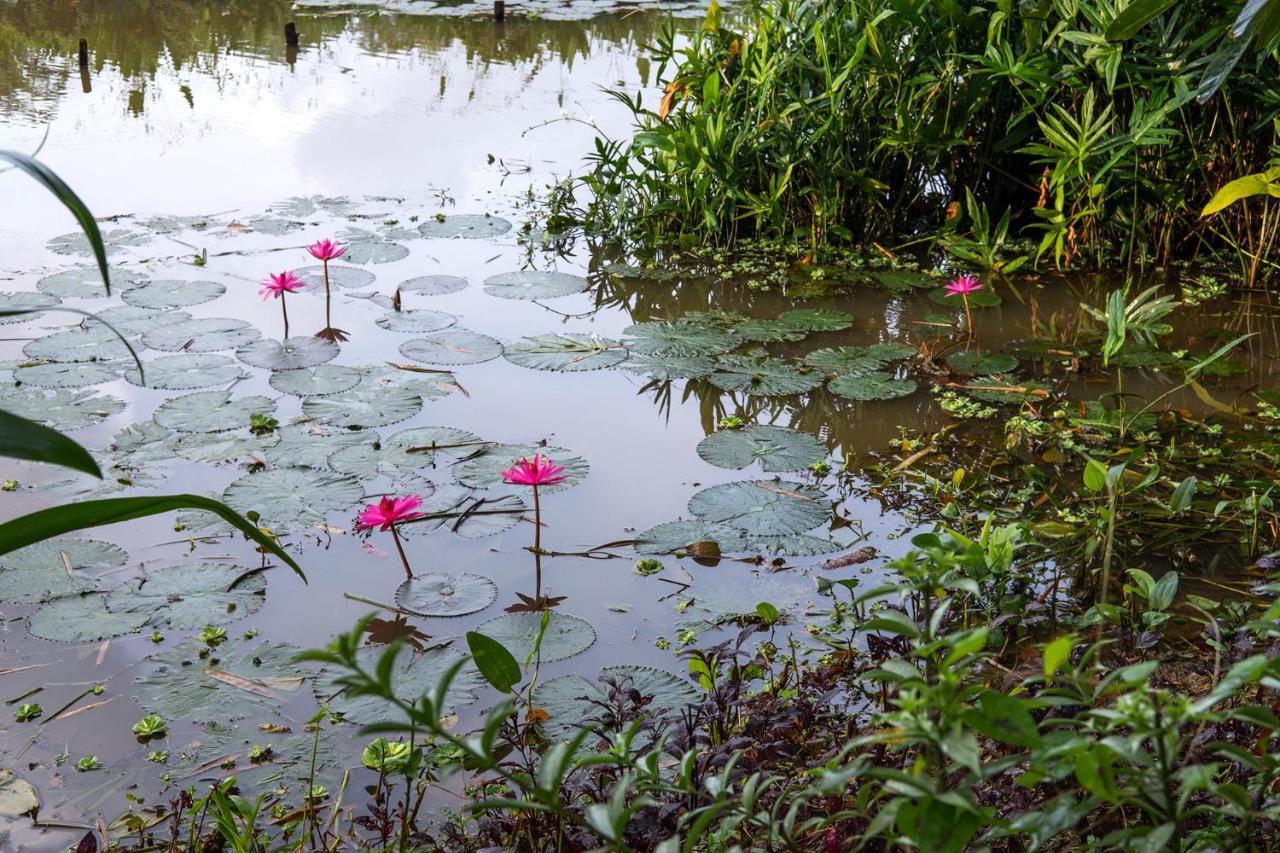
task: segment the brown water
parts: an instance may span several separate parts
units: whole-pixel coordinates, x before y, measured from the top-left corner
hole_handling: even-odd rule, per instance
[[[406,307],[447,312],[462,326],[507,342],[550,332],[592,333],[617,340],[630,325],[712,307],[771,318],[798,304],[785,296],[687,278],[659,281],[611,276],[583,244],[547,252],[522,238],[528,195],[577,170],[597,131],[621,135],[629,117],[601,87],[655,90],[643,48],[665,19],[628,10],[575,21],[512,17],[504,27],[480,17],[388,15],[372,10],[308,13],[277,3],[0,2],[0,136],[6,149],[33,150],[47,134],[41,157],[79,191],[107,228],[140,231],[151,216],[201,216],[206,224],[162,233],[112,252],[112,262],[155,279],[211,280],[226,286],[225,296],[184,310],[195,316],[251,319],[266,336],[279,336],[278,304],[259,301],[256,282],[267,272],[311,264],[301,246],[349,225],[374,229],[390,219],[411,228],[436,216],[491,213],[513,221],[514,230],[488,240],[402,239],[407,257],[366,267],[377,281],[357,290],[389,293],[404,279],[435,274],[464,277],[467,288],[442,296],[405,295]],[[625,369],[565,374],[525,369],[500,359],[454,369],[460,391],[428,401],[420,415],[379,429],[383,437],[411,426],[448,425],[506,444],[547,442],[588,460],[591,473],[575,488],[544,496],[544,548],[577,552],[683,516],[688,498],[702,487],[760,476],[710,466],[694,450],[725,416],[795,427],[820,437],[835,468],[848,459],[854,474],[821,482],[833,499],[833,533],[839,542],[900,554],[910,522],[864,495],[855,471],[901,433],[933,430],[951,421],[926,390],[892,401],[857,403],[822,392],[771,399],[721,391],[704,381],[655,383]],[[142,712],[129,696],[141,660],[156,650],[143,632],[102,643],[66,644],[27,637],[22,620],[31,607],[4,605],[2,699],[43,686],[37,698],[48,714],[95,682],[106,684],[102,707],[51,723],[30,746],[37,725],[0,717],[2,761],[41,788],[41,819],[85,825],[120,812],[130,785],[156,799],[148,749],[179,750],[200,731],[177,719],[168,740],[143,748],[128,732]],[[599,638],[585,654],[543,667],[543,678],[618,664],[652,664],[681,672],[683,663],[661,648],[703,604],[747,612],[760,600],[775,601],[797,625],[826,605],[813,592],[822,556],[791,559],[792,569],[775,574],[729,560],[712,569],[667,557],[668,578],[694,577],[687,590],[633,572],[634,555],[624,546],[620,559],[549,558],[544,561],[546,592],[567,597],[561,608],[592,623]],[[344,592],[389,603],[403,575],[386,536],[374,535],[372,552],[348,532],[357,506],[330,516],[331,536],[295,535],[289,539],[310,584],[274,568],[263,609],[228,626],[234,651],[244,630],[300,646],[322,644],[371,609]],[[533,589],[530,524],[471,540],[441,532],[409,538],[416,569],[481,573],[497,583],[498,602],[473,616],[410,620],[425,635],[457,638]],[[48,249],[49,239],[74,230],[67,213],[28,179],[10,172],[0,219],[0,290],[30,291],[40,278],[85,262]],[[917,294],[900,297],[861,287],[803,305],[841,309],[854,317],[853,328],[768,347],[773,355],[798,355],[824,346],[927,340],[912,323],[948,311]],[[1004,304],[977,312],[977,337],[992,349],[1088,302],[1097,303],[1114,282],[1045,278],[1003,292]],[[1242,359],[1247,372],[1211,386],[1219,400],[1275,384],[1277,337],[1266,315],[1231,304],[1201,311],[1181,341],[1204,349],[1208,329],[1257,330]],[[168,516],[93,532],[129,550],[128,573],[190,559],[227,558],[252,566],[257,557],[241,542],[221,539],[188,547]],[[354,334],[335,364],[405,362],[397,347],[414,336],[376,327],[384,308],[340,294],[335,322]],[[588,291],[539,302],[493,298],[482,289],[486,277],[531,266],[588,276]],[[119,428],[148,419],[162,401],[187,393],[146,390],[117,379],[93,389],[126,400],[127,409],[73,435],[90,448],[105,448]],[[301,216],[308,226],[279,236],[239,229],[282,200],[300,196],[345,197],[360,222],[323,212]],[[245,468],[180,461],[160,466],[144,489],[220,494]],[[6,518],[86,491],[87,479],[57,493],[33,487],[63,477],[28,465],[4,468],[22,487],[0,497]],[[48,313],[31,323],[6,327],[0,359],[20,359],[25,341],[78,319]],[[233,389],[275,398],[281,424],[301,416],[299,399],[272,391],[261,369]],[[301,294],[288,301],[293,328],[306,333],[322,325],[323,301]],[[14,835],[35,848],[65,847],[84,830],[49,828]],[[1150,396],[1173,380],[1131,370],[1125,389]],[[297,730],[316,705],[305,688],[282,709]],[[73,56],[78,38],[88,38],[93,61],[82,75]],[[286,20],[297,20],[302,46],[287,52],[281,33]],[[66,305],[95,310],[119,304],[119,298],[65,300]],[[71,765],[91,753],[105,769],[79,774]],[[223,774],[216,767],[178,779],[183,784]],[[1205,403],[1187,392],[1173,403],[1202,410]],[[196,632],[168,631],[163,650]],[[386,479],[365,483],[369,495],[392,487]],[[450,475],[442,469],[426,476],[445,485]]]

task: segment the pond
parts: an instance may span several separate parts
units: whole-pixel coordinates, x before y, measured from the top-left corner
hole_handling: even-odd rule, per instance
[[[999,395],[1024,340],[1046,337],[1082,303],[1101,305],[1117,280],[1041,276],[989,284],[974,306],[973,347],[957,349],[952,332],[964,309],[940,291],[947,278],[902,267],[814,273],[781,289],[692,267],[649,270],[586,241],[546,236],[543,191],[581,168],[597,134],[623,135],[631,118],[605,88],[661,96],[643,50],[667,19],[698,4],[528,3],[497,25],[478,4],[409,2],[378,9],[326,3],[168,3],[0,3],[3,147],[36,150],[103,219],[114,276],[107,298],[65,210],[19,174],[7,174],[0,253],[5,298],[98,312],[127,334],[146,366],[146,385],[111,334],[54,311],[5,328],[0,406],[67,430],[104,462],[105,482],[30,465],[4,465],[0,510],[6,518],[59,502],[140,490],[220,496],[279,535],[307,573],[306,585],[281,565],[234,582],[261,561],[250,546],[202,515],[164,516],[83,533],[73,542],[0,558],[4,623],[3,698],[43,706],[44,721],[0,720],[3,763],[37,786],[44,829],[14,828],[14,839],[38,848],[66,847],[98,813],[111,820],[131,796],[160,797],[162,773],[181,785],[240,771],[260,784],[296,785],[311,739],[302,725],[334,691],[288,660],[293,649],[321,645],[376,608],[375,636],[425,647],[417,674],[437,672],[472,628],[524,643],[531,614],[503,615],[537,587],[530,490],[501,484],[500,470],[536,451],[567,467],[569,482],[541,493],[542,592],[558,598],[555,649],[546,649],[542,680],[623,665],[682,671],[681,643],[732,636],[732,617],[770,601],[797,631],[830,607],[816,580],[878,572],[878,562],[823,566],[843,554],[898,555],[918,519],[865,465],[895,458],[894,440],[953,427],[983,435],[989,428],[969,410],[939,404],[965,384]],[[1239,370],[1172,394],[1167,405],[1203,414],[1253,388],[1275,388],[1277,330],[1267,306],[1208,306],[1175,332],[1176,346],[1204,355],[1229,331],[1259,333],[1232,357]],[[413,493],[441,518],[404,528],[407,559],[418,574],[445,573],[457,589],[418,584],[416,597],[398,593],[405,573],[388,534],[354,535],[355,513],[381,495]],[[350,338],[336,346],[309,336],[326,325],[323,271],[303,247],[329,237],[348,249],[332,266],[332,322]],[[261,279],[298,269],[308,290],[285,298],[295,345],[282,353],[280,302],[259,298]],[[325,729],[326,779],[358,765],[360,744],[352,726]],[[1179,381],[1142,363],[1125,372],[1124,392],[1150,400]],[[129,729],[152,711],[167,719],[168,733],[143,745]],[[1085,375],[1059,389],[1092,401],[1107,391]],[[918,366],[945,352],[956,376],[925,375]],[[718,537],[725,553],[672,556]],[[251,763],[249,749],[265,744],[282,760]],[[76,67],[77,39],[88,40],[90,67]],[[464,720],[493,701],[477,688]],[[300,46],[285,46],[285,22],[297,21]],[[226,641],[200,642],[205,626],[226,629]],[[396,617],[393,608],[462,615]],[[662,561],[657,574],[636,571],[645,556]]]

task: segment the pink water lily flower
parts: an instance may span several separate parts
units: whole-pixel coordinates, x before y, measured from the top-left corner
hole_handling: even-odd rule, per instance
[[[959,276],[944,287],[948,296],[966,296],[970,294],[985,289],[975,276],[968,274],[964,274]]]
[[[501,475],[506,483],[515,485],[540,486],[554,485],[562,482],[568,477],[563,473],[564,468],[556,465],[549,459],[544,460],[541,454],[536,454],[532,459],[526,458],[519,459],[512,467],[502,472]]]
[[[284,293],[295,293],[304,289],[306,284],[292,272],[285,271],[277,274],[273,273],[269,274],[267,279],[262,280],[262,286],[259,292],[263,299],[277,298],[281,300],[281,306],[284,323],[284,339],[287,340],[289,336],[289,324],[286,305],[284,299]]]
[[[307,246],[307,250],[313,257],[324,262],[337,259],[343,256],[347,249],[337,242],[326,238]]]
[[[410,494],[403,497],[383,496],[378,503],[368,505],[357,516],[355,528],[357,532],[369,531],[376,528],[382,532],[390,532],[408,579],[413,579],[413,574],[398,532],[395,525],[404,522],[424,517],[425,513],[418,511],[423,502],[419,496]]]

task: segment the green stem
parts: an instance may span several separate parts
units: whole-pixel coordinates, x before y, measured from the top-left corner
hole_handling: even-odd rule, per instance
[[[330,282],[328,270],[328,259],[322,261],[323,267],[325,287],[325,316],[326,314],[325,325],[326,329],[332,328],[330,313],[331,296],[330,295]]]
[[[541,528],[540,505],[538,486],[534,484],[533,489],[533,494],[535,517],[534,550],[535,562],[535,599],[541,598],[542,575],[540,538]]]
[[[413,574],[396,527],[392,526],[390,529],[393,536],[393,540],[403,565],[408,580],[412,580],[414,576]]]
[[[283,340],[287,340],[289,337],[289,322],[285,300],[285,295],[283,291],[281,291],[280,296],[282,311],[284,330]]]

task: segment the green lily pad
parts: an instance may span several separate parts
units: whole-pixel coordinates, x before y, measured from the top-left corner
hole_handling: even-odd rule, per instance
[[[225,293],[225,287],[221,284],[211,281],[188,281],[164,279],[151,281],[139,286],[125,291],[121,297],[126,304],[141,308],[158,309],[178,308],[202,304],[218,298]]]
[[[15,604],[29,604],[64,596],[92,592],[98,587],[93,575],[100,570],[116,568],[128,562],[128,553],[112,543],[90,539],[64,538],[45,541],[13,551],[0,557],[0,600]]]
[[[83,362],[111,362],[132,357],[129,349],[112,330],[98,325],[84,328],[74,328],[50,334],[28,342],[23,348],[23,353],[29,358],[37,360],[62,363]]]
[[[19,777],[8,769],[0,769],[0,839],[7,834],[7,824],[20,817],[32,814],[39,808],[40,803],[37,791],[30,783]]]
[[[355,267],[329,263],[330,286],[332,290],[361,289],[372,285],[376,277],[372,272]],[[307,292],[322,295],[324,291],[324,264],[302,267],[293,272],[305,284]]]
[[[142,464],[160,461],[172,458],[173,454],[167,442],[174,433],[152,421],[145,421],[123,427],[112,439],[110,450],[127,458],[131,463]]]
[[[302,397],[336,394],[350,390],[360,383],[363,376],[359,369],[347,366],[328,364],[323,364],[309,368],[274,371],[268,381],[270,386],[278,392]]]
[[[917,383],[913,380],[896,378],[890,374],[879,371],[872,371],[863,373],[849,373],[838,375],[830,381],[828,387],[831,392],[839,396],[858,401],[889,400],[909,395],[917,390]]]
[[[660,555],[688,552],[698,557],[692,546],[701,543],[714,543],[721,554],[744,554],[806,556],[830,553],[847,546],[832,539],[807,533],[768,535],[750,535],[746,531],[726,525],[697,520],[687,521],[682,520],[660,524],[637,535],[634,547],[639,554]],[[717,554],[711,558],[719,559]]]
[[[302,412],[305,417],[322,423],[351,429],[383,426],[399,422],[415,416],[423,409],[423,399],[419,394],[406,388],[366,386],[363,382],[359,387],[339,395],[305,397],[302,404]]]
[[[315,424],[302,423],[283,426],[275,432],[279,440],[275,445],[263,451],[263,456],[269,464],[280,467],[299,467],[329,470],[328,459],[338,450],[368,443],[372,440],[369,434],[358,431],[327,431]]]
[[[245,224],[255,232],[275,236],[282,236],[302,229],[306,227],[305,223],[282,217],[265,216],[251,218]]]
[[[425,693],[435,689],[444,673],[464,656],[452,648],[436,646],[419,653],[404,648],[397,657],[391,672],[392,682],[398,697],[406,701],[415,701]],[[316,696],[319,701],[328,701],[329,711],[341,714],[345,720],[362,725],[403,720],[403,713],[388,701],[372,696],[347,697],[331,675],[323,674],[316,681]],[[464,666],[452,682],[446,701],[445,713],[459,706],[474,702],[482,682],[474,666]],[[357,657],[364,668],[372,672],[385,649],[377,647],[363,647],[357,653]]]
[[[681,520],[659,524],[637,535],[634,541],[634,547],[637,553],[648,555],[668,554],[687,550],[696,543],[733,541],[740,538],[737,533],[728,527],[698,520]]]
[[[183,353],[156,359],[145,364],[145,378],[147,387],[166,390],[190,390],[225,385],[244,379],[248,376],[234,360],[226,356],[213,354]],[[135,366],[125,371],[125,378],[133,384],[140,384],[140,376]]]
[[[499,217],[489,215],[463,214],[437,218],[431,218],[417,226],[422,237],[438,239],[491,239],[505,234],[511,230],[512,224],[508,221]]]
[[[344,262],[357,264],[388,263],[402,260],[410,254],[407,247],[387,240],[381,234],[353,227],[346,229],[338,235],[346,250],[343,256]]]
[[[328,362],[336,358],[340,350],[335,342],[311,336],[295,336],[282,341],[262,338],[240,346],[236,351],[236,357],[241,361],[252,366],[272,370],[294,370],[314,367]]]
[[[606,687],[602,682],[610,682],[624,694],[633,691],[641,697],[646,715],[652,724],[657,725],[662,721],[675,719],[686,706],[699,701],[699,693],[687,679],[667,671],[645,666],[622,665],[605,667],[595,684],[578,674],[569,674],[550,679],[535,687],[533,697],[534,706],[545,710],[549,717],[538,724],[543,735],[551,742],[571,739],[581,728],[591,725],[611,725],[621,732],[633,721],[608,720],[604,715],[604,708],[608,707]]]
[[[364,491],[359,482],[351,478],[307,468],[275,468],[246,474],[229,485],[223,495],[224,502],[243,514],[252,511],[258,512],[264,525],[276,532],[321,524],[332,513],[351,511],[364,499]]]
[[[790,310],[782,314],[778,319],[783,324],[807,332],[828,332],[844,330],[850,327],[853,321],[852,316],[842,311],[831,309],[817,309],[805,308]]]
[[[782,427],[766,425],[749,425],[740,429],[719,431],[708,436],[698,444],[697,453],[705,461],[718,467],[729,469],[743,469],[758,461],[765,472],[781,472],[805,470],[814,462],[826,459],[827,451],[820,441],[811,435]]]
[[[161,326],[191,320],[191,315],[185,311],[173,310],[147,309],[128,305],[118,305],[95,312],[96,317],[87,317],[84,321],[85,328],[104,328],[103,324],[108,324],[116,331],[128,337],[136,337]]]
[[[685,321],[666,322],[660,321],[642,323],[631,326],[623,333],[631,339],[625,342],[634,353],[682,357],[698,357],[724,354],[737,347],[743,342],[741,338],[726,330],[708,327]]]
[[[400,346],[399,351],[406,358],[422,363],[452,365],[475,364],[491,360],[502,354],[502,344],[494,338],[469,330],[457,328],[431,334],[419,339],[410,340]]]
[[[658,381],[697,379],[706,377],[715,370],[716,363],[711,357],[699,356],[642,355],[633,353],[625,365],[624,369],[645,375]]]
[[[261,460],[266,450],[278,442],[276,435],[257,436],[227,431],[223,432],[189,432],[176,436],[170,443],[174,453],[185,459],[213,464],[238,463]]]
[[[1002,299],[990,286],[986,286],[982,289],[968,295],[968,302],[971,308],[988,307],[995,307],[1002,304]],[[963,310],[964,301],[962,297],[950,295],[944,286],[935,288],[929,292],[929,297],[934,303],[952,308],[958,307]]]
[[[46,245],[49,250],[59,255],[76,255],[89,256],[93,254],[93,250],[86,236],[81,232],[77,231],[55,237],[49,240]],[[122,249],[144,245],[152,240],[152,235],[142,232],[130,231],[126,229],[113,229],[101,234],[103,244],[109,254]]]
[[[883,288],[894,293],[902,293],[915,289],[933,288],[938,286],[939,278],[916,271],[908,270],[879,270],[872,273],[871,277]]]
[[[916,354],[916,349],[904,344],[892,342],[863,346],[848,346],[820,349],[806,355],[804,361],[806,365],[827,373],[863,373],[882,369],[893,362],[908,358]]]
[[[564,372],[590,371],[614,366],[626,360],[629,352],[617,342],[592,335],[563,333],[532,336],[505,348],[504,355],[507,360],[522,367],[541,370]]]
[[[294,196],[273,204],[268,208],[271,212],[285,217],[306,218],[322,215],[337,216],[344,216],[352,211],[354,207],[350,200],[344,197],[329,197],[318,195]]]
[[[498,593],[497,587],[489,578],[465,572],[455,576],[438,573],[419,574],[401,584],[394,595],[397,605],[409,612],[426,617],[450,617],[468,615],[484,609],[495,601]]]
[[[56,389],[51,390],[27,387],[5,389],[0,395],[0,408],[59,430],[69,430],[91,426],[124,410],[126,404],[118,398],[86,390]]]
[[[123,363],[83,362],[71,363],[43,363],[23,365],[14,369],[12,375],[14,382],[41,388],[65,388],[84,387],[106,383],[121,378],[118,368]]]
[[[428,333],[442,330],[454,325],[457,321],[456,317],[445,312],[423,309],[414,309],[387,313],[375,321],[379,327],[393,332]]]
[[[478,539],[502,533],[518,524],[528,508],[520,497],[510,494],[493,496],[455,485],[445,485],[438,488],[424,500],[422,510],[431,516],[423,521],[414,523],[403,529],[422,532],[448,531],[466,539]]]
[[[142,340],[147,347],[161,351],[203,353],[233,349],[261,338],[260,332],[250,324],[244,321],[230,318],[199,318],[161,326],[144,333]]]
[[[203,391],[165,400],[157,409],[154,416],[155,422],[166,428],[179,432],[220,432],[248,426],[253,413],[271,414],[275,409],[275,401],[263,396],[232,398],[230,391]]]
[[[455,458],[467,455],[484,446],[480,437],[467,431],[450,427],[420,427],[402,431],[381,442],[366,442],[337,450],[329,457],[328,467],[335,471],[367,480],[382,475],[398,478],[409,476],[435,464],[437,454]]]
[[[40,279],[35,286],[41,293],[60,298],[104,298],[108,295],[104,286],[100,271],[97,266],[84,266],[71,268]],[[145,273],[118,266],[108,266],[113,293],[122,291],[138,286],[148,279]]]
[[[254,613],[263,605],[266,588],[266,576],[262,573],[246,575],[245,569],[228,563],[202,562],[152,570],[144,577],[133,580],[111,591],[106,598],[107,609],[114,613],[136,612],[149,615],[151,624],[177,629],[196,629],[208,625],[221,625]]]
[[[58,297],[44,293],[32,292],[0,292],[0,308],[29,310],[57,306],[61,301]],[[21,323],[41,318],[44,314],[26,314],[0,317],[0,325]]]
[[[812,486],[786,481],[765,481],[747,480],[711,486],[693,495],[688,504],[689,512],[702,521],[740,531],[749,537],[785,535],[805,532],[828,523],[831,517],[830,500],[823,491]]]
[[[468,285],[468,280],[462,277],[447,275],[427,275],[409,279],[401,283],[397,289],[403,294],[410,293],[420,293],[426,295],[443,295],[453,293],[465,289]]]
[[[1002,353],[982,353],[977,350],[966,350],[953,353],[947,359],[948,366],[956,372],[975,375],[987,375],[1004,373],[1016,370],[1018,363],[1014,356]]]
[[[586,460],[563,448],[522,445],[495,444],[489,446],[465,461],[454,466],[454,478],[457,483],[470,488],[482,489],[502,484],[503,480],[501,472],[508,469],[522,458],[531,458],[537,454],[563,468],[566,479],[561,483],[553,486],[539,487],[543,494],[564,490],[578,484],[589,473],[589,466]],[[513,488],[524,490],[529,487],[518,486]]]
[[[292,646],[265,642],[244,651],[231,650],[205,658],[199,656],[204,644],[190,640],[145,661],[132,698],[147,712],[172,720],[225,723],[250,717],[260,717],[284,704],[305,682],[305,674],[293,659],[299,650]]]
[[[984,402],[998,404],[1019,405],[1042,396],[1035,392],[1049,392],[1049,386],[1040,383],[1017,380],[1012,381],[996,376],[977,377],[963,389],[966,395]]]
[[[539,660],[544,663],[560,661],[584,652],[596,642],[596,631],[585,619],[553,610],[541,642]],[[518,661],[523,662],[531,655],[540,632],[543,612],[518,612],[503,614],[481,624],[475,630],[503,645]]]
[[[765,396],[788,396],[802,394],[819,387],[824,379],[822,372],[797,366],[778,358],[767,357],[731,356],[721,356],[717,361],[716,371],[710,375],[709,380],[715,386],[725,390]]]
[[[27,631],[33,636],[52,641],[79,643],[95,642],[138,632],[148,621],[151,614],[138,612],[118,613],[108,611],[102,597],[96,594],[87,594],[61,597],[43,604],[27,617]]]
[[[501,274],[485,279],[484,290],[489,295],[506,299],[536,300],[562,297],[582,292],[588,289],[589,283],[585,278],[565,273],[528,270]]]

